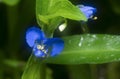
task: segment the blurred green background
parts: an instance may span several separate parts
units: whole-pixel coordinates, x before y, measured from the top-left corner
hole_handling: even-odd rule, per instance
[[[25,66],[25,64],[27,60],[30,55],[32,50],[28,47],[25,41],[25,32],[27,28],[37,24],[35,13],[35,0],[0,0],[0,79],[20,79]],[[94,15],[98,17],[98,19],[96,20],[89,20],[88,23],[87,23],[90,30],[90,33],[99,34],[112,34],[119,35],[120,33],[120,1],[118,0],[70,0],[73,4],[77,5],[78,4],[82,4],[92,6],[97,8],[97,13]],[[48,67],[53,71],[51,72],[54,79],[120,79],[120,75],[119,77],[120,71],[120,63],[118,62],[114,63],[111,63],[95,65],[81,64],[83,65],[73,65],[75,66],[68,65],[70,66],[62,65],[48,64],[47,63]],[[82,34],[82,31],[79,22],[74,21],[72,20],[68,20],[68,27],[62,32],[60,32],[57,28],[54,34],[54,36],[58,36],[57,37],[79,34]]]

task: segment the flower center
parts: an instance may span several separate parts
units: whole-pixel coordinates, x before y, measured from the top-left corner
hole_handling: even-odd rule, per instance
[[[47,55],[47,50],[45,49],[45,45],[37,45],[37,49],[42,51],[43,53]]]

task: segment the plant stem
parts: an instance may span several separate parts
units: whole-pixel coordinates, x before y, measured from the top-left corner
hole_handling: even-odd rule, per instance
[[[56,17],[56,18],[51,19],[49,25],[44,24],[38,25],[41,26],[41,27],[44,32],[46,36],[46,37],[51,38],[53,37],[53,34],[56,29],[65,19],[60,17]]]
[[[32,55],[31,55],[26,65],[26,67],[22,76],[22,79],[46,79],[45,76],[46,78],[45,74],[46,76],[46,67],[44,63],[41,62],[43,61],[40,61]]]

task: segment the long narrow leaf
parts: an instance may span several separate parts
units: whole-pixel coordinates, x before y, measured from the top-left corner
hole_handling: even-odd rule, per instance
[[[44,61],[48,63],[63,64],[81,64],[90,63],[88,64],[93,63],[95,64],[100,63],[106,63],[116,61],[120,61],[120,36],[115,35],[111,35],[97,34],[83,34],[85,35],[80,35],[70,36],[63,38],[65,43],[65,48],[63,52],[58,56],[49,58]]]

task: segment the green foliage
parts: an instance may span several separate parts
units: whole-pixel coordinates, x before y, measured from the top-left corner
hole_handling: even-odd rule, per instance
[[[83,13],[78,9],[80,8],[78,8],[71,3],[70,1],[66,0],[36,0],[36,17],[40,26],[41,26],[44,31],[46,31],[46,29],[55,30],[55,29],[57,26],[58,25],[63,21],[64,21],[64,18],[66,18],[79,21],[82,20],[86,21],[87,20]]]
[[[13,6],[18,4],[20,0],[2,0],[2,2],[8,5]]]
[[[83,64],[87,63],[91,64],[104,63],[119,61],[120,61],[120,44],[119,39],[120,41],[120,36],[112,35],[106,35],[102,34],[104,35],[90,34],[83,34],[85,35],[80,35],[70,36],[63,38],[65,43],[65,48],[63,52],[58,56],[49,58],[46,60],[45,61],[45,62],[57,64]]]

